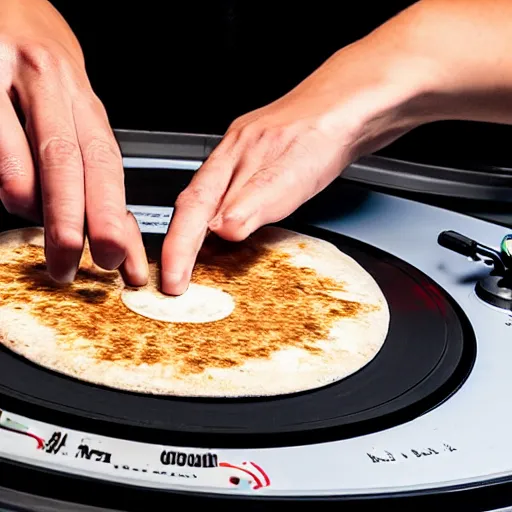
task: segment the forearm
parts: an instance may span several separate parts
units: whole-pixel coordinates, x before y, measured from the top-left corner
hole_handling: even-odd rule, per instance
[[[422,0],[370,34],[364,43],[375,47],[386,40],[398,50],[400,66],[410,68],[405,71],[404,96],[408,103],[408,113],[419,123],[448,119],[469,120],[512,124],[512,0]],[[408,83],[415,89],[408,92]]]

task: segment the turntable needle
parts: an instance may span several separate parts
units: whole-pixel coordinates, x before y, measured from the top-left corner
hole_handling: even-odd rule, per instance
[[[448,230],[439,234],[438,239],[438,243],[443,247],[470,258],[475,261],[481,261],[494,266],[494,270],[499,274],[504,275],[511,268],[512,258],[504,251],[510,251],[510,235],[504,238],[501,244],[501,250],[499,251],[491,247],[486,246],[464,235],[454,231]]]

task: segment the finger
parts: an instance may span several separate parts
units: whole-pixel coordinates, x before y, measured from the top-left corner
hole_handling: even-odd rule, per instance
[[[0,199],[7,211],[12,214],[20,216],[35,222],[39,221],[38,183],[30,149],[26,136],[11,99],[5,94],[0,94],[0,117],[2,121],[0,125]]]
[[[187,289],[196,259],[207,232],[209,222],[215,214],[229,185],[235,165],[236,155],[230,151],[231,147],[229,141],[220,144],[195,174],[189,185],[180,195],[175,202],[173,216],[162,247],[161,272],[161,285],[163,293],[174,295],[180,295]]]
[[[130,246],[137,249],[128,251],[127,256],[122,265],[121,270],[123,278],[128,285],[136,287],[143,286],[148,283],[149,271],[148,262],[143,243],[142,236],[137,221],[131,212],[127,212],[126,217],[126,229],[127,239]]]
[[[238,160],[227,190],[218,209],[222,210],[224,206],[232,203],[246,184],[248,180],[252,178],[263,164],[268,167],[274,164],[282,155],[277,156],[270,140],[262,137],[250,143],[240,146],[239,151],[240,156]]]
[[[128,243],[126,227],[126,202],[122,156],[110,126],[103,106],[98,99],[91,94],[92,97],[79,96],[73,103],[73,114],[83,161],[85,186],[85,210],[88,237],[94,262],[106,270],[116,269],[122,264],[130,250],[136,254],[143,248],[141,241],[137,238]],[[131,260],[138,261],[135,254]]]
[[[84,241],[84,184],[82,158],[75,130],[71,100],[61,85],[58,73],[48,70],[44,79],[37,75],[33,77],[27,76],[18,90],[22,107],[27,119],[27,129],[32,147],[37,160],[41,190],[42,207],[45,230],[45,249],[48,271],[53,278],[60,282],[70,282],[74,280],[83,249]]]
[[[263,225],[284,219],[312,196],[315,191],[315,182],[306,178],[310,174],[303,168],[301,169],[293,158],[287,157],[270,167],[254,172],[252,176],[229,202],[223,202],[216,216],[209,224],[210,230],[228,241],[242,241]]]

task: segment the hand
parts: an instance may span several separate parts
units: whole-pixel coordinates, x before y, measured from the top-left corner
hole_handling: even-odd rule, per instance
[[[9,212],[36,221],[43,220],[45,229],[45,250],[49,272],[56,281],[69,282],[73,280],[80,260],[86,231],[95,262],[106,270],[120,268],[129,284],[143,285],[147,278],[147,261],[136,219],[126,210],[123,169],[121,155],[102,104],[93,91],[87,77],[81,49],[69,27],[56,10],[45,0],[1,0],[0,5],[0,131],[0,199]]]
[[[369,52],[367,42],[341,50],[291,92],[273,103],[241,117],[232,124],[220,143],[196,173],[188,187],[179,195],[162,251],[162,292],[177,296],[187,289],[197,254],[209,230],[230,241],[241,241],[263,225],[283,219],[333,181],[343,169],[363,153],[373,151],[390,142],[412,127],[406,118],[397,116],[398,107],[405,104],[409,96],[400,88],[389,84],[388,77],[392,66],[386,62],[378,52]]]

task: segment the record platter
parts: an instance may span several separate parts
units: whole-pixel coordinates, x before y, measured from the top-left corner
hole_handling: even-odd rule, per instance
[[[512,383],[512,226],[503,214],[512,202],[512,171],[503,169],[493,177],[451,169],[434,169],[372,157],[351,166],[342,177],[281,224],[296,231],[329,241],[356,260],[379,284],[390,306],[390,326],[384,345],[375,358],[361,370],[336,383],[307,392],[257,399],[192,399],[144,395],[96,386],[46,370],[2,348],[0,354],[0,511],[131,511],[197,504],[227,508],[272,509],[287,503],[328,509],[359,510],[374,509],[409,510],[416,505],[443,506],[458,510],[492,511],[512,506],[512,416],[509,405]],[[125,161],[128,202],[149,244],[162,238],[172,214],[172,202],[219,139],[208,136],[117,131]],[[436,204],[459,195],[466,211],[454,211]],[[17,227],[16,220],[5,217],[1,228]],[[496,211],[483,211],[480,205],[492,203]]]

